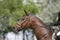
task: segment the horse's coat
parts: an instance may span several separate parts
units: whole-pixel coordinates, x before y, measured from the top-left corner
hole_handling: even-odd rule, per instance
[[[17,31],[17,30],[29,28],[32,28],[34,33],[35,33],[35,34],[37,38],[37,40],[52,40],[52,32],[40,19],[33,15],[27,14],[26,10],[25,12],[26,14],[23,18],[22,16],[22,20],[21,18],[13,27],[13,30]]]

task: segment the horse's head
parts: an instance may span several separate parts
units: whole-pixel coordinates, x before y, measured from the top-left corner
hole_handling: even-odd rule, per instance
[[[14,30],[17,31],[21,29],[30,28],[32,25],[31,26],[32,22],[34,16],[30,14],[28,14],[25,10],[25,16],[22,17],[13,27]]]

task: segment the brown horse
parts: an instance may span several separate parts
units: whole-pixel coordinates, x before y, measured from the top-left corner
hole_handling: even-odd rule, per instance
[[[32,28],[34,33],[35,33],[35,34],[37,38],[37,40],[52,40],[52,32],[51,31],[40,19],[33,15],[29,14],[28,15],[26,11],[25,10],[26,15],[21,18],[13,27],[14,30],[17,31],[21,29]]]

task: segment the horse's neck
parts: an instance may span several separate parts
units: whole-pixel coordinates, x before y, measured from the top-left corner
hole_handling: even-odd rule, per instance
[[[36,20],[33,26],[32,25],[33,31],[38,39],[41,38],[39,37],[45,34],[49,33],[50,29],[49,31],[48,28],[43,24],[44,23],[39,20]]]
[[[37,30],[43,28],[45,28],[45,26],[41,20],[36,20],[34,23],[33,27],[32,25],[33,30]]]
[[[47,26],[41,21],[42,20],[36,19],[35,22],[34,22],[32,27],[34,28],[37,27],[38,28]]]

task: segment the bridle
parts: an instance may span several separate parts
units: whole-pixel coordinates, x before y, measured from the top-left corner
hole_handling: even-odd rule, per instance
[[[17,23],[20,27],[20,29],[23,29],[22,26],[26,21],[30,22],[30,20],[31,14],[25,19],[27,20],[22,20],[24,21],[20,24],[22,25],[20,25]],[[28,24],[27,22],[26,25]]]

